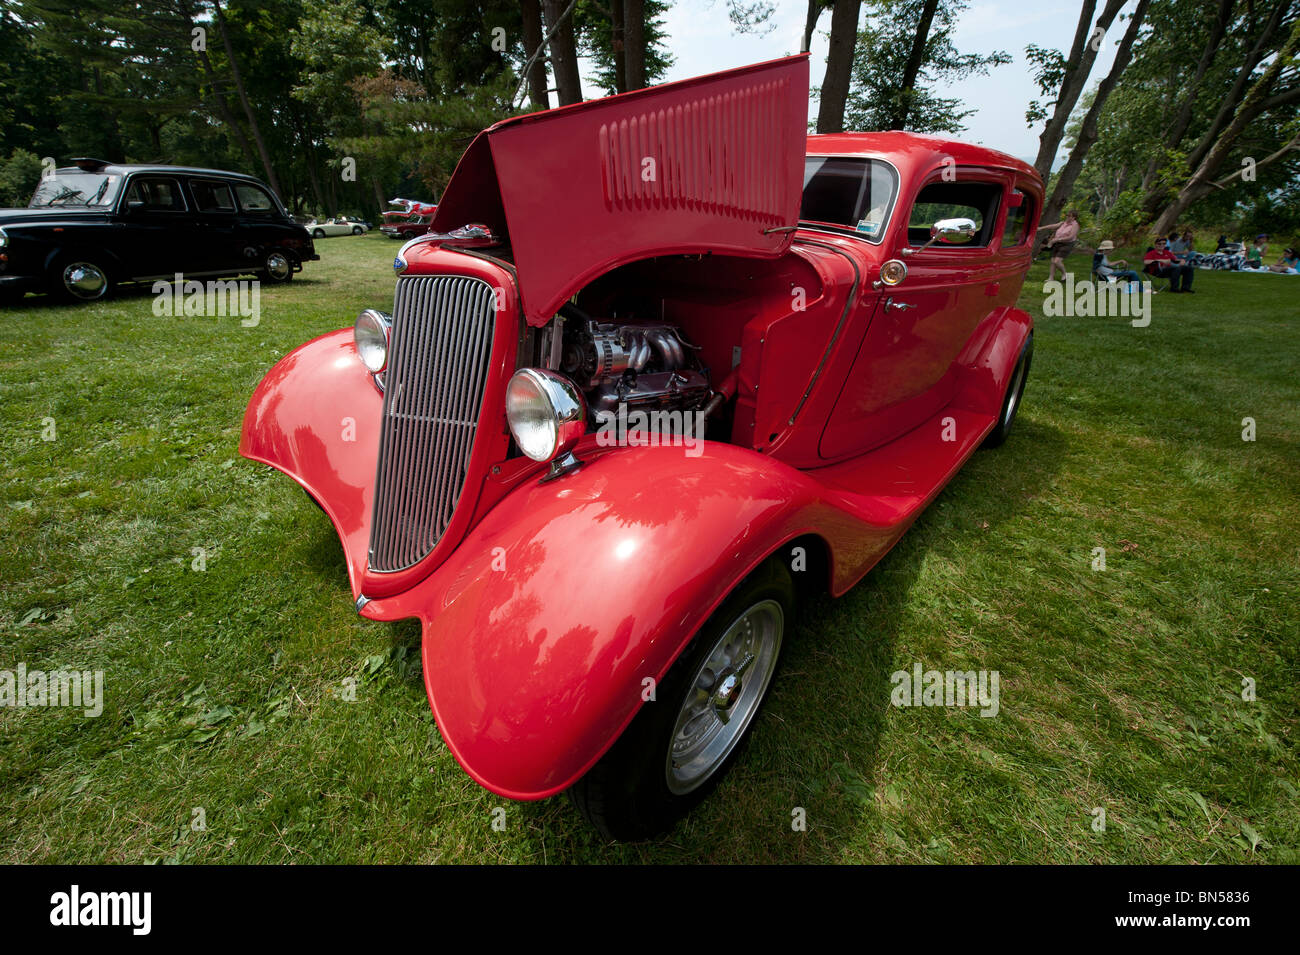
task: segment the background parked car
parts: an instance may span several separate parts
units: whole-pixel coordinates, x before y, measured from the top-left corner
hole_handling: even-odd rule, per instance
[[[414,215],[407,218],[387,221],[378,230],[391,238],[406,240],[423,234],[429,231],[433,219],[433,215]]]
[[[368,231],[368,227],[359,220],[343,217],[335,217],[322,220],[313,219],[305,225],[313,238],[344,235],[361,235]]]
[[[96,301],[109,295],[116,284],[174,278],[178,272],[190,278],[254,274],[271,283],[288,282],[306,261],[318,259],[310,235],[290,217],[272,191],[258,179],[227,171],[160,165],[117,165],[85,158],[41,181],[27,209],[0,210],[0,302],[19,300],[26,291],[46,291],[73,301]]]

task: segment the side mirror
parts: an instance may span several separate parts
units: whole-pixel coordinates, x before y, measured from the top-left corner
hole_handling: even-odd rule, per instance
[[[961,245],[969,243],[977,234],[978,229],[974,221],[968,218],[941,219],[934,223],[930,230],[930,239],[923,245],[917,248],[903,248],[900,253],[904,256],[909,256],[925,250],[936,242],[940,242],[944,244]]]
[[[137,213],[143,211],[145,207],[145,204],[143,200],[134,199],[127,201],[126,210],[129,213]]]
[[[931,241],[937,240],[945,244],[967,244],[973,239],[977,231],[976,222],[967,218],[956,218],[936,221],[931,229]]]

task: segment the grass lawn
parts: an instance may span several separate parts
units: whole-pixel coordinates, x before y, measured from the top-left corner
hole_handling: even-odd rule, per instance
[[[61,708],[0,709],[0,861],[7,862],[1125,862],[1300,862],[1298,533],[1300,528],[1300,278],[1198,272],[1195,296],[1157,294],[1149,328],[1118,318],[1042,318],[1044,263],[1035,266],[1020,302],[1037,320],[1035,361],[1015,434],[1001,450],[979,452],[872,575],[841,600],[815,602],[786,643],[784,669],[745,756],[702,807],[659,844],[604,846],[563,797],[518,805],[479,788],[455,763],[433,725],[420,677],[418,625],[367,623],[353,613],[340,547],[327,520],[291,480],[236,455],[244,403],[271,363],[309,337],[350,323],[361,308],[391,303],[393,241],[374,236],[318,241],[323,258],[287,287],[262,289],[260,325],[245,329],[236,318],[155,318],[147,291],[88,307],[50,307],[36,299],[0,313],[0,668],[105,670],[107,702],[99,719]],[[923,668],[998,670],[1002,700],[994,719],[968,708],[891,708],[891,672]],[[807,832],[791,831],[794,808],[806,810]],[[1256,441],[1242,441],[1244,417],[1255,419]],[[339,699],[347,679],[356,679],[356,702]],[[496,806],[506,808],[504,832],[491,826]],[[1092,569],[1096,547],[1105,547],[1106,570]],[[1105,809],[1105,832],[1094,831],[1095,808]],[[1070,262],[1086,278],[1087,257]]]

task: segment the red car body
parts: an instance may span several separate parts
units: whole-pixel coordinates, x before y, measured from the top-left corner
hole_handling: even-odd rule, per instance
[[[805,547],[830,594],[843,594],[879,561],[967,459],[1000,424],[1032,331],[1030,316],[1016,308],[1042,203],[1042,183],[1032,166],[999,152],[951,140],[897,132],[806,136],[808,58],[799,56],[505,121],[482,133],[466,151],[436,211],[434,233],[480,222],[510,245],[469,251],[426,237],[402,249],[386,393],[359,361],[350,329],[323,335],[283,358],[255,390],[244,421],[240,453],[291,475],[317,500],[340,534],[357,611],[369,620],[421,619],[425,684],[440,731],[456,759],[479,784],[510,799],[541,799],[574,785],[606,752],[641,709],[646,678],[660,680],[723,599],[770,556]],[[683,329],[725,410],[696,457],[670,446],[604,447],[588,432],[575,451],[583,466],[546,481],[547,466],[517,452],[506,419],[504,389],[517,368],[538,363],[558,310],[575,301],[593,315],[661,321]],[[445,421],[422,434],[464,443],[455,475],[427,473],[419,448],[398,445],[400,367],[419,348],[441,350],[437,375],[478,377],[466,395],[442,388],[439,408],[407,414]],[[800,177],[830,158],[895,185],[883,217],[847,224],[800,217],[801,206],[817,206]],[[935,197],[985,203],[975,245],[926,244],[916,220]],[[411,516],[376,500],[377,494],[437,497],[439,484],[460,485],[413,551],[380,558],[386,534],[410,542]],[[476,324],[445,311],[428,320],[431,289],[446,276],[466,277],[460,289],[493,289],[492,320]],[[841,186],[827,179],[828,204]]]

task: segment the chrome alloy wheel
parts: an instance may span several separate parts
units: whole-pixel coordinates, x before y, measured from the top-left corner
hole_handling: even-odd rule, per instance
[[[769,598],[749,607],[727,628],[690,681],[690,688],[677,717],[665,764],[666,784],[671,793],[684,796],[705,783],[721,766],[745,734],[766,693],[775,669],[781,647],[785,618],[781,605]]]
[[[272,252],[265,258],[265,265],[266,271],[271,279],[276,282],[283,281],[291,275],[293,265],[285,254],[278,252]]]
[[[61,281],[67,293],[83,301],[94,301],[104,296],[108,286],[108,277],[101,268],[92,263],[81,261],[73,261],[62,270]]]

